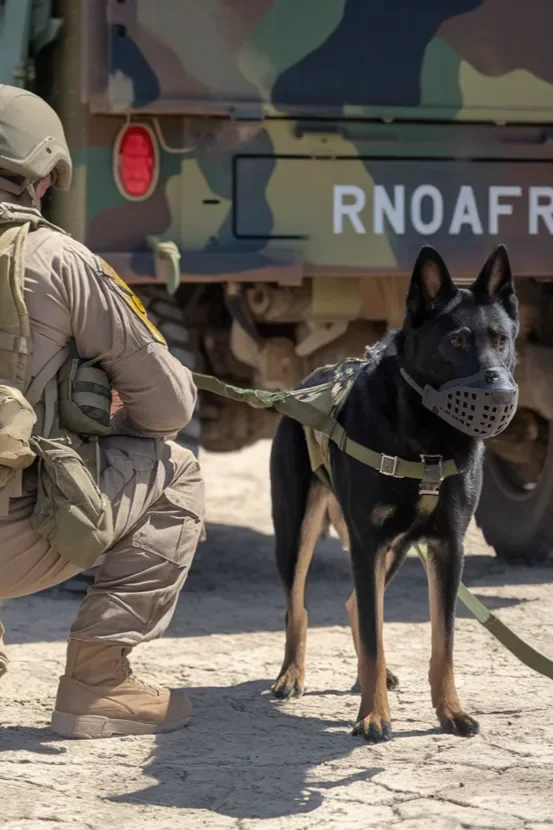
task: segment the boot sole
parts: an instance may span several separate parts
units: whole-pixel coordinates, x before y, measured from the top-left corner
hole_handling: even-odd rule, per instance
[[[106,738],[114,736],[158,734],[171,732],[187,726],[191,720],[191,716],[170,723],[158,725],[150,723],[119,719],[115,719],[94,715],[87,715],[77,716],[59,712],[54,712],[52,717],[51,728],[55,733],[68,738],[85,739]]]

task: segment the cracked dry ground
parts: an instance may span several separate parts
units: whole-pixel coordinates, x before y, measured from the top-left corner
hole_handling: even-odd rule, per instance
[[[390,695],[396,736],[390,743],[372,747],[349,734],[359,701],[350,691],[356,665],[344,607],[351,583],[348,560],[334,537],[321,543],[309,579],[308,693],[297,701],[274,703],[268,690],[280,667],[283,649],[283,600],[273,561],[267,470],[269,443],[263,442],[241,453],[203,457],[209,503],[209,540],[200,549],[171,627],[163,640],[144,645],[134,653],[135,668],[147,679],[190,688],[195,713],[190,728],[167,736],[72,742],[55,738],[48,730],[49,716],[64,655],[64,638],[78,604],[72,595],[44,595],[7,602],[3,610],[11,659],[10,671],[0,682],[3,727],[0,742],[0,827],[7,830],[156,828],[268,830],[389,828],[445,830],[484,828],[536,830],[553,827],[553,723],[550,706],[553,683],[522,666],[460,607],[456,651],[458,687],[468,711],[480,720],[482,734],[469,741],[446,735],[437,730],[426,679],[430,635],[425,575],[418,560],[409,558],[387,594],[385,635],[389,665],[399,675],[401,687]],[[508,568],[498,563],[475,530],[470,531],[465,581],[509,625],[540,649],[553,655],[552,568]]]

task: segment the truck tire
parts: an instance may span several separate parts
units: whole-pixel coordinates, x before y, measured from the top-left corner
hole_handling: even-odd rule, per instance
[[[182,326],[182,314],[179,308],[173,304],[164,287],[155,285],[146,285],[133,289],[146,308],[149,318],[165,338],[170,352],[182,362],[188,369],[194,369],[195,363],[195,356],[187,329]],[[93,583],[94,579],[94,565],[93,567],[71,578],[60,585],[50,589],[48,593],[67,593],[82,596]],[[192,419],[178,435],[176,439],[177,443],[190,449],[197,458],[199,450],[200,430],[200,423],[196,413]]]
[[[482,493],[476,512],[476,521],[482,532],[487,543],[494,548],[497,556],[508,563],[534,565],[545,562],[553,551],[553,422],[549,422],[549,438],[545,460],[537,482],[524,486],[515,481],[509,470],[509,466],[491,452],[486,452]]]

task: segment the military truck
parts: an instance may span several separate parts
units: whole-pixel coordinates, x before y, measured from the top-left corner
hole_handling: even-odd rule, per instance
[[[410,270],[421,244],[432,244],[443,254],[459,285],[469,284],[495,244],[507,243],[515,270],[521,310],[519,349],[520,408],[508,430],[487,445],[484,489],[476,517],[490,545],[507,561],[546,559],[553,545],[553,63],[550,45],[553,5],[542,0],[386,0],[18,0],[0,0],[0,81],[28,86],[51,102],[64,122],[76,166],[71,194],[57,194],[44,205],[47,215],[103,256],[139,294],[176,355],[186,364],[240,385],[276,389],[290,387],[317,365],[360,354],[388,328],[400,325]],[[179,439],[223,453],[273,434],[275,415],[202,394],[196,417]]]

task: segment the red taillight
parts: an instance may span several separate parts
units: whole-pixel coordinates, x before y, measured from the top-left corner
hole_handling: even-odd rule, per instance
[[[122,128],[116,140],[114,150],[114,174],[119,189],[127,199],[143,199],[149,197],[156,186],[159,174],[159,167],[158,150],[155,138],[150,128],[144,125],[131,125]]]

